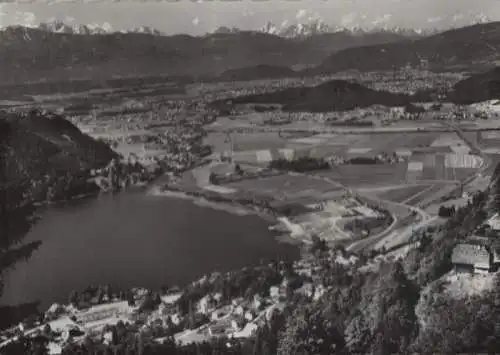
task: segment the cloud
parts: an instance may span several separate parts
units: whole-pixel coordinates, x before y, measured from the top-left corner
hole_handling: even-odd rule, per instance
[[[391,20],[392,16],[391,14],[385,14],[383,15],[378,17],[371,23],[375,26],[378,26],[384,24],[386,24]]]
[[[306,16],[308,12],[308,10],[302,9],[301,9],[297,11],[296,16],[295,16],[297,20],[298,20]]]
[[[101,26],[105,31],[110,32],[112,29],[111,23],[110,25],[108,22],[104,22],[102,26]]]
[[[6,15],[6,14],[3,10],[4,4],[0,3],[0,28],[3,27],[3,19]]]
[[[14,16],[15,20],[15,23],[26,27],[33,27],[37,25],[36,22],[36,17],[33,12],[28,12],[16,11]]]
[[[352,24],[356,19],[358,16],[358,14],[352,12],[342,16],[340,21],[342,26],[348,26]]]
[[[428,23],[436,23],[442,21],[442,18],[438,16],[436,17],[429,17],[427,20]]]
[[[247,17],[251,17],[255,15],[255,12],[251,10],[248,10],[246,7],[243,12],[243,16]]]
[[[200,21],[198,17],[196,17],[192,20],[192,24],[195,26],[196,26],[198,25]]]

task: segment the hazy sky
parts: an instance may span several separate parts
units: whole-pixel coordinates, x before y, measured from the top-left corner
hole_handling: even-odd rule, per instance
[[[241,29],[258,29],[270,21],[278,25],[286,21],[290,24],[310,18],[320,18],[329,25],[396,26],[411,28],[446,28],[452,24],[463,25],[471,21],[473,17],[487,16],[491,20],[500,20],[500,0],[287,0],[227,0],[195,1],[191,0],[151,1],[131,1],[37,0],[32,2],[24,0],[23,3],[0,3],[0,26],[17,24],[32,25],[55,19],[62,20],[68,23],[108,25],[117,30],[144,25],[154,27],[169,34],[176,33],[202,34],[211,31],[220,26],[235,26]]]

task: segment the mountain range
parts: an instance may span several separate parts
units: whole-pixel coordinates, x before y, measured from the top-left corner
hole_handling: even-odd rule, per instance
[[[495,66],[498,60],[498,53],[500,49],[500,22],[489,22],[491,23],[478,24],[447,31],[419,39],[366,46],[359,48],[348,48],[334,53],[324,60],[322,64],[313,69],[314,73],[328,73],[354,69],[362,71],[385,70],[394,70],[408,65],[419,66],[424,60],[431,70],[475,70]]]
[[[360,36],[373,33],[390,33],[403,36],[412,37],[418,37],[435,33],[436,30],[409,29],[397,27],[384,27],[366,28],[357,26],[349,27],[331,26],[320,20],[309,20],[289,25],[277,26],[270,22],[263,27],[255,31],[275,35],[286,38],[303,38],[318,35],[342,32]],[[57,33],[84,35],[100,35],[116,33],[141,33],[162,36],[164,33],[152,27],[146,26],[142,26],[124,30],[115,30],[108,22],[102,25],[92,24],[68,24],[60,20],[55,20],[41,23],[36,27],[31,27],[50,32]],[[221,26],[206,35],[215,34],[224,34],[241,32],[241,30],[235,27],[230,28],[225,26]]]
[[[426,61],[430,70],[472,70],[496,66],[500,49],[500,22],[490,22],[451,30],[428,36],[414,37],[382,31],[359,34],[348,31],[325,33],[299,38],[287,38],[263,32],[234,30],[220,31],[202,36],[176,35],[172,36],[154,35],[145,31],[110,33],[100,35],[67,33],[67,27],[54,27],[56,31],[38,28],[8,27],[0,32],[0,83],[8,84],[38,81],[64,81],[70,79],[90,79],[100,81],[116,77],[128,77],[170,75],[188,75],[194,78],[217,77],[226,71],[247,69],[265,76],[279,66],[278,76],[292,76],[293,72],[282,67],[294,68],[298,76],[334,73],[352,69],[362,71],[394,70],[409,65],[416,66]],[[235,76],[253,77],[241,71]],[[235,72],[225,75],[231,79]]]
[[[41,23],[37,28],[41,30],[55,33],[59,33],[83,35],[101,35],[119,32],[120,33],[139,33],[155,35],[163,35],[162,32],[154,28],[147,26],[136,27],[126,30],[114,31],[109,23],[104,23],[103,25],[89,24],[67,24],[59,20],[55,20],[53,21]]]
[[[320,20],[316,19],[316,20],[295,23],[290,25],[276,25],[270,21],[260,29],[260,32],[271,34],[286,38],[306,38],[312,36],[327,34],[337,33],[341,32],[360,36],[377,33],[393,34],[411,38],[416,38],[436,33],[439,32],[435,29],[415,29],[396,27],[374,27],[370,28],[359,26],[353,26],[349,27],[343,26],[331,26]]]
[[[144,33],[114,33],[99,35],[67,33],[68,27],[56,27],[57,32],[42,29],[16,26],[6,28],[0,32],[0,68],[0,83],[17,83],[25,81],[53,81],[88,78],[106,79],[115,76],[132,76],[170,74],[181,75],[186,74],[194,76],[217,75],[227,70],[258,65],[299,66],[311,66],[318,65],[330,54],[346,48],[406,40],[406,37],[391,33],[371,33],[360,36],[345,32],[329,33],[309,37],[304,40],[294,40],[256,31],[219,32],[202,36],[177,35],[171,36],[155,36]]]

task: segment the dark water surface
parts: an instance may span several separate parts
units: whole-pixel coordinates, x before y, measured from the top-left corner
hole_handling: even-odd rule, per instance
[[[188,200],[151,196],[141,192],[126,192],[114,195],[103,195],[96,199],[73,202],[69,205],[49,208],[25,240],[42,240],[42,245],[27,262],[18,263],[15,269],[7,275],[4,293],[0,301],[3,305],[40,300],[42,309],[54,302],[66,301],[72,290],[80,291],[90,284],[102,284],[109,283],[123,288],[144,287],[159,289],[162,285],[185,284],[211,271],[218,270],[227,270],[260,263],[262,259],[267,261],[278,257],[295,258],[299,256],[298,247],[277,242],[274,235],[268,229],[269,223],[256,216],[238,216],[222,211],[200,207]]]

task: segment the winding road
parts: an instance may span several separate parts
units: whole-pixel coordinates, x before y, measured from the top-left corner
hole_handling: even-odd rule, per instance
[[[481,167],[479,172],[461,181],[456,180],[440,181],[419,181],[418,184],[432,183],[430,187],[400,203],[379,198],[365,189],[357,189],[349,187],[327,177],[309,174],[303,174],[316,179],[320,179],[338,188],[342,188],[346,191],[351,191],[353,195],[358,196],[362,199],[381,206],[390,211],[394,218],[393,222],[385,231],[354,242],[346,248],[351,251],[358,252],[377,248],[381,245],[393,245],[395,240],[402,243],[410,238],[412,234],[433,224],[437,221],[439,217],[433,217],[422,209],[435,202],[439,199],[474,181],[477,175],[483,172],[491,166],[491,160],[474,141],[470,140],[459,126],[453,122],[433,121],[431,123],[442,125],[441,129],[435,127],[431,128],[402,130],[398,129],[383,129],[384,133],[396,133],[422,131],[432,131],[447,132],[454,131],[464,142],[471,149],[471,153],[481,156],[484,163]],[[248,127],[243,129],[234,129],[230,131],[272,131],[298,133],[303,131],[299,129],[267,128]],[[207,185],[209,173],[205,172],[197,175],[198,185]],[[432,190],[438,184],[446,183],[456,185],[453,189],[444,188],[432,193]],[[419,202],[415,207],[407,203],[427,193],[431,193],[432,195]],[[341,131],[352,134],[357,133],[381,133],[372,129]],[[313,128],[313,133],[340,133],[338,129],[329,129],[316,132]],[[333,233],[340,233],[339,229]]]

